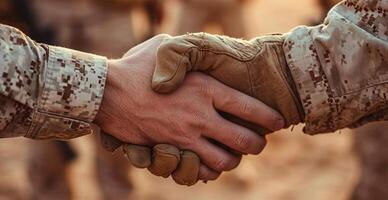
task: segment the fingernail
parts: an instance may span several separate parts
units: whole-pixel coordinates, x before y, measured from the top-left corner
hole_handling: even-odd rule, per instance
[[[280,130],[280,129],[284,128],[285,124],[284,120],[279,118],[279,119],[276,120],[274,127],[274,131]]]

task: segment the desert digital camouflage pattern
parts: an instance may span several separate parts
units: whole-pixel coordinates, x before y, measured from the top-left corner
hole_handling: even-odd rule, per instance
[[[2,105],[0,109],[0,137],[10,137],[23,136],[35,139],[67,139],[81,136],[92,132],[91,124],[98,110],[103,94],[107,69],[106,58],[63,48],[35,43],[20,31],[12,27],[0,24],[0,101]]]
[[[329,12],[324,24],[313,27],[298,27],[289,33],[284,45],[284,49],[288,63],[304,108],[306,125],[305,132],[311,134],[334,131],[346,127],[355,127],[373,121],[388,120],[387,110],[388,74],[388,0],[348,0],[340,3]]]

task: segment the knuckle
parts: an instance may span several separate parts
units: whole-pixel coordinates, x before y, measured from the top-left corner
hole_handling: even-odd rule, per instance
[[[192,149],[192,148],[195,144],[197,142],[196,138],[192,137],[194,138],[190,137],[186,137],[182,139],[179,142],[180,145],[178,146],[182,149]]]
[[[201,94],[205,96],[210,96],[214,94],[215,90],[215,89],[213,86],[213,81],[209,78],[206,76],[204,76],[194,72],[195,73],[191,73],[187,78],[187,82],[192,86],[198,90],[199,94]]]
[[[250,143],[251,144],[250,140],[247,136],[247,135],[240,133],[238,135],[237,133],[235,137],[235,141],[234,139],[236,145],[239,150],[245,153],[249,153],[250,145],[251,147]]]
[[[206,129],[207,125],[206,123],[208,116],[206,113],[205,109],[202,108],[197,105],[196,105],[190,104],[192,105],[188,105],[184,108],[186,109],[185,114],[180,115],[180,122],[184,124],[185,124],[183,129],[187,134],[192,133],[203,133]]]
[[[205,80],[204,82],[203,80],[203,83],[199,85],[199,88],[202,94],[204,94],[206,96],[214,96],[212,95],[216,92],[215,91],[214,87],[211,86],[209,82],[210,81]]]
[[[241,100],[240,107],[240,111],[243,113],[247,114],[251,114],[253,109],[252,108],[252,107],[249,102],[246,98],[244,98]]]
[[[179,147],[181,147],[185,148],[191,145],[192,145],[194,135],[189,133],[193,132],[190,130],[192,129],[187,128],[187,125],[181,121],[171,120],[170,118],[169,123],[171,132],[173,132],[171,139],[173,143],[179,144]]]
[[[218,159],[215,163],[214,170],[217,170],[215,171],[220,172],[230,170],[231,166],[231,161],[229,159],[225,158],[222,158]]]

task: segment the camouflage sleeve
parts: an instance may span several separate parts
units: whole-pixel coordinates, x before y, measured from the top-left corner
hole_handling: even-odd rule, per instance
[[[388,119],[388,14],[388,0],[346,0],[335,6],[329,13],[324,24],[314,27],[298,27],[287,34],[284,49],[289,66],[300,96],[306,116],[305,121],[306,125],[305,132],[311,134],[330,132],[347,127],[355,127],[369,122]]]
[[[107,69],[106,58],[63,48],[36,43],[15,28],[0,24],[0,120],[0,137],[12,137],[23,136],[35,139],[69,139],[91,133],[91,124],[99,108],[103,93]]]

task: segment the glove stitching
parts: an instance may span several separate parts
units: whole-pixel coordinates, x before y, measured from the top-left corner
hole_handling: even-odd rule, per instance
[[[223,55],[227,56],[244,63],[249,62],[255,59],[255,57],[259,54],[260,50],[258,51],[248,59],[242,59],[242,58],[228,52],[224,51],[217,51],[213,49],[209,48],[202,48],[197,46],[195,47],[191,47],[187,49],[181,57],[178,62],[178,64],[174,73],[170,78],[160,83],[161,84],[165,84],[169,82],[175,78],[182,65],[184,58],[188,58],[188,53],[194,49],[196,49],[199,53],[208,52],[215,53],[213,54],[219,55]],[[188,71],[193,71],[193,68],[194,68],[197,63],[197,58],[194,66],[191,62],[188,62],[192,65],[190,70],[186,69],[186,73]],[[194,70],[195,71],[197,71],[197,69]]]
[[[201,38],[202,40],[200,45],[194,45],[196,46],[191,48],[196,48],[200,51],[206,51],[219,55],[225,55],[237,60],[241,62],[248,62],[254,60],[259,52],[261,52],[260,45],[256,44],[250,44],[256,46],[257,51],[250,56],[246,58],[241,58],[241,56],[237,55],[236,55],[227,51],[217,50],[210,47],[212,46],[205,46],[205,38]],[[224,43],[226,45],[231,48],[231,49],[236,50],[236,49],[229,45]],[[249,41],[245,41],[248,42],[249,44]]]

